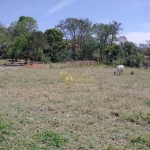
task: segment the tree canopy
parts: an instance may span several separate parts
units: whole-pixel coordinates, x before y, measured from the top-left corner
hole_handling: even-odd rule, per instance
[[[37,22],[34,18],[27,16],[20,16],[18,20],[13,22],[7,27],[0,23],[0,58],[10,58],[14,61],[18,61],[18,59],[24,59],[27,64],[27,60],[35,61],[47,62],[51,61],[54,62],[58,62],[68,60],[82,60],[91,59],[98,60],[106,64],[120,63],[121,59],[122,64],[130,66],[139,66],[143,58],[141,54],[146,54],[150,55],[149,49],[150,41],[145,47],[141,46],[140,48],[131,42],[127,40],[126,36],[119,36],[120,31],[122,30],[121,23],[114,21],[107,24],[101,23],[93,23],[87,18],[84,19],[80,18],[66,18],[65,20],[61,20],[55,27],[56,28],[47,29],[43,32],[38,30],[38,26]]]

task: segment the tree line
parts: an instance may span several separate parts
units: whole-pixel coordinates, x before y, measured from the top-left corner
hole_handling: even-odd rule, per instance
[[[141,43],[140,47],[138,47],[133,43],[127,40],[126,36],[119,36],[120,31],[122,30],[121,23],[113,21],[108,24],[101,23],[97,23],[93,24],[88,18],[84,19],[72,18],[68,18],[59,22],[54,28],[45,30],[45,32],[39,31],[37,22],[34,18],[25,16],[20,16],[18,21],[14,21],[7,27],[0,23],[0,58],[8,58],[12,59],[12,62],[17,61],[20,59],[24,59],[26,64],[29,59],[32,61],[45,63],[52,62],[58,62],[74,60],[96,60],[109,65],[114,64],[122,64],[133,67],[134,66],[138,67],[143,60],[145,55],[150,55],[150,52],[148,46],[144,47]]]

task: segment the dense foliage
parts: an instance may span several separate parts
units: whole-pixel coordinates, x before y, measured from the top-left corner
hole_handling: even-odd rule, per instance
[[[134,66],[138,67],[143,61],[144,55],[150,55],[150,51],[149,48],[138,47],[130,41],[127,41],[127,38],[123,36],[118,36],[121,29],[122,31],[121,24],[116,21],[113,21],[108,24],[100,23],[93,24],[88,18],[86,19],[69,18],[60,21],[58,25],[51,29],[48,29],[44,32],[38,30],[38,25],[35,19],[31,17],[20,16],[18,20],[13,22],[7,27],[0,23],[0,58],[12,58],[12,63],[20,59],[24,59],[27,64],[27,60],[45,62],[43,63],[54,62],[58,62],[72,60],[82,60],[93,59],[109,65],[114,64],[122,64],[133,67]]]

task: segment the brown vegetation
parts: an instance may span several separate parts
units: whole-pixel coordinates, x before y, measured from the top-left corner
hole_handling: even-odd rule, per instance
[[[46,68],[46,65],[42,64],[28,64],[24,67],[27,68],[31,68],[32,69],[33,68],[38,69],[42,69]]]
[[[67,62],[68,67],[82,67],[85,66],[83,67],[87,66],[91,66],[96,64],[96,61],[90,60],[87,60],[83,61],[79,61]]]
[[[102,149],[106,150],[110,149],[114,150],[135,149],[143,149],[148,150],[150,147],[149,143],[150,139],[150,77],[150,70],[142,68],[138,69],[134,68],[126,68],[122,76],[113,76],[114,68],[106,66],[67,68],[63,69],[71,74],[83,74],[87,71],[90,76],[93,76],[96,81],[94,85],[83,85],[67,84],[59,78],[59,73],[63,70],[58,68],[63,64],[53,64],[57,69],[54,68],[50,69],[47,67],[44,69],[30,69],[23,67],[17,67],[21,69],[6,69],[0,72],[0,119],[1,139],[0,149],[30,149],[34,150],[41,149],[57,149],[52,147],[49,138],[44,136],[43,140],[39,141],[38,136],[42,137],[42,133],[47,136],[49,135],[44,133],[52,133],[61,135],[67,142],[66,146],[57,148],[58,149],[75,150],[98,150]],[[37,66],[42,66],[39,64],[27,66]],[[130,75],[131,71],[135,71],[133,75]],[[48,139],[45,143],[41,142]],[[60,142],[59,138],[57,142]]]

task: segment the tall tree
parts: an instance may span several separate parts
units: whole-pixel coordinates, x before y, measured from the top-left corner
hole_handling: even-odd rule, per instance
[[[117,39],[117,34],[118,36],[120,29],[121,31],[121,23],[119,23],[115,21],[111,22],[113,23],[108,24],[98,23],[93,25],[93,35],[94,35],[96,40],[99,42],[98,47],[100,51],[99,50],[100,56],[101,61],[103,61],[104,55],[105,55],[104,50],[105,49],[107,45],[111,45],[112,46],[115,42]]]
[[[76,52],[76,46],[78,31],[78,19],[74,18],[67,18],[66,20],[62,20],[58,23],[60,24],[56,26],[56,29],[58,29],[64,33],[65,37],[69,37],[67,38],[71,39],[72,43],[72,48],[73,56]]]
[[[55,27],[58,29],[62,31],[65,37],[71,40],[72,44],[72,52],[75,53],[76,53],[76,44],[80,45],[81,50],[84,46],[86,41],[90,39],[91,35],[91,28],[92,24],[90,20],[89,22],[89,19],[82,19],[72,18],[68,18],[65,20],[61,20],[57,26]]]
[[[111,33],[109,39],[110,44],[112,47],[113,42],[117,41],[117,36],[122,29],[121,27],[121,23],[118,23],[117,21],[113,21],[109,24],[111,31]]]
[[[143,55],[140,54],[136,45],[131,42],[127,42],[129,41],[125,42],[123,49],[124,50],[124,54],[123,58],[125,59],[125,65],[132,67],[137,66],[135,67],[139,67],[139,66],[143,58]]]
[[[92,38],[87,41],[86,42],[84,45],[83,49],[78,50],[77,52],[78,56],[77,54],[78,58],[78,59],[85,60],[89,59],[88,60],[94,59],[93,58],[93,54],[94,52],[97,48],[97,44],[95,40],[93,39],[95,38]]]
[[[39,28],[38,27],[36,20],[31,17],[20,16],[18,21],[16,22],[12,22],[9,27],[10,32],[14,35],[12,36],[16,36],[23,35],[27,37],[28,36],[34,31],[35,31]]]
[[[47,29],[44,33],[46,40],[48,44],[48,48],[44,50],[44,52],[45,54],[50,56],[51,57],[51,61],[53,62],[57,62],[60,61],[61,53],[64,51],[65,47],[65,43],[63,39],[63,33],[61,31],[54,29]]]
[[[46,41],[44,37],[44,35],[42,31],[35,31],[33,32],[32,33],[30,37],[29,36],[30,49],[32,50],[30,54],[31,54],[32,59],[35,59],[37,62],[39,55],[39,49],[42,48],[43,50],[44,46],[44,45]]]
[[[119,53],[119,49],[120,49],[119,45],[113,44],[115,45],[110,46],[110,45],[105,48],[104,51],[106,58],[106,62],[104,63],[109,64],[110,64],[114,61],[112,60],[117,60],[117,56]]]
[[[150,47],[150,40],[146,40],[147,43],[147,47]]]
[[[118,37],[120,47],[123,48],[124,44],[127,40],[128,39],[124,36],[119,36],[119,39]]]
[[[5,27],[1,22],[0,25],[0,57],[1,59],[4,55],[5,57],[7,53],[9,48],[12,44],[11,35],[9,32],[7,27]]]
[[[17,61],[19,57],[20,54],[21,56],[21,52],[27,43],[27,40],[25,36],[21,35],[16,37],[15,37],[13,46],[10,48],[10,52],[9,52],[12,59],[12,63],[15,58],[15,61]]]
[[[79,19],[78,22],[78,31],[77,38],[77,42],[80,46],[81,50],[83,48],[87,41],[89,41],[91,38],[91,34],[92,22],[88,20],[90,19]]]
[[[101,61],[103,61],[104,55],[104,50],[107,44],[108,39],[111,33],[111,31],[110,26],[106,24],[98,23],[99,24],[94,24],[93,26],[93,30],[92,28],[94,36],[96,40],[99,44],[98,45],[100,57]]]
[[[30,51],[30,54],[32,49],[30,47],[30,41],[27,40],[29,40],[31,35],[32,35],[32,33],[36,31],[38,27],[36,20],[31,17],[21,16],[20,16],[18,21],[15,21],[11,23],[8,29],[13,37],[14,37],[13,40],[13,47],[11,51],[11,52],[15,53],[11,56],[16,55],[13,57],[17,57],[17,54],[19,50],[22,55],[22,56],[26,57],[26,62],[29,54]],[[23,43],[23,41],[26,43],[22,44],[22,48],[20,50],[20,44],[18,42],[20,39]],[[24,41],[22,37],[23,37],[27,39],[25,40],[24,38]],[[29,42],[26,42],[27,41]]]

